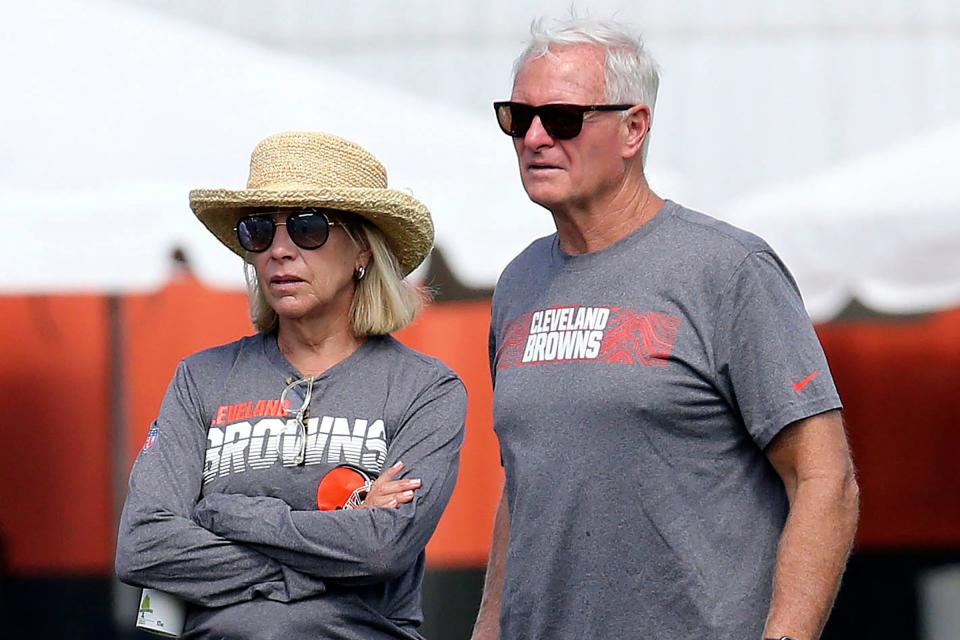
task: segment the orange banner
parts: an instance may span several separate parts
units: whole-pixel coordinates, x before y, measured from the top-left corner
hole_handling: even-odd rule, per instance
[[[104,296],[0,296],[3,357],[0,361],[0,410],[3,416],[3,445],[0,449],[0,539],[7,571],[20,574],[112,572],[114,535],[111,465],[110,321]],[[960,544],[960,472],[955,460],[960,446],[960,309],[906,322],[878,321],[828,324],[817,327],[841,392],[862,490],[862,520],[857,542],[860,549],[923,548],[957,548]],[[488,301],[433,304],[399,338],[412,347],[442,359],[462,376],[470,393],[467,432],[459,481],[450,505],[427,549],[433,567],[473,567],[485,564],[494,512],[502,481],[497,442],[492,427],[492,398],[487,361]],[[127,433],[126,454],[130,465],[141,446],[178,361],[191,353],[251,333],[244,294],[212,291],[187,276],[154,294],[124,296],[120,305]]]

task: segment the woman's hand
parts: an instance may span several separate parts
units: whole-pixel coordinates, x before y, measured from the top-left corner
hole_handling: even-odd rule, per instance
[[[360,508],[397,508],[401,504],[412,502],[414,496],[414,491],[421,487],[421,481],[417,479],[410,479],[394,480],[402,471],[404,466],[402,462],[397,462],[378,477],[367,494]]]

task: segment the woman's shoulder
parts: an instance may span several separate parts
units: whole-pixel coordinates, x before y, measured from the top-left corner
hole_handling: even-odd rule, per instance
[[[231,342],[207,348],[194,353],[183,359],[181,366],[196,374],[213,374],[226,371],[233,367],[242,354],[261,351],[264,338],[263,334],[258,333],[240,338]]]
[[[461,380],[457,373],[439,359],[416,350],[402,343],[391,335],[387,335],[377,338],[380,342],[380,350],[384,353],[397,360],[398,366],[402,367],[409,372],[441,380],[452,379]]]

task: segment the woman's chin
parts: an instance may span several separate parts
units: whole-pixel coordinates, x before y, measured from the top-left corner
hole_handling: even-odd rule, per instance
[[[271,306],[279,318],[287,320],[298,320],[308,315],[312,309],[311,305],[306,304],[302,301],[287,297],[278,300],[272,301]]]

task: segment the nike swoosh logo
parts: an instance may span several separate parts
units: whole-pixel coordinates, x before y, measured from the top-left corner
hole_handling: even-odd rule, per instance
[[[796,392],[798,393],[802,392],[805,387],[814,379],[820,374],[819,370],[816,370],[802,380],[798,382],[794,382],[793,386]]]

